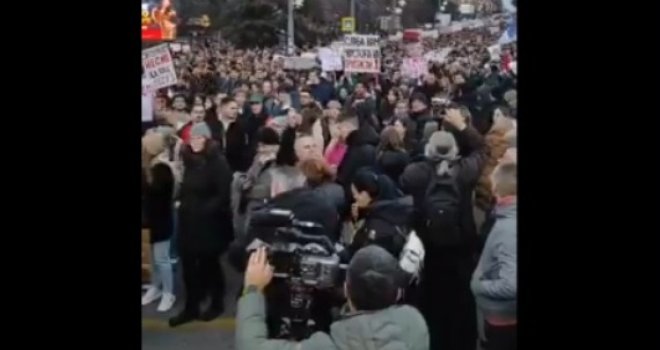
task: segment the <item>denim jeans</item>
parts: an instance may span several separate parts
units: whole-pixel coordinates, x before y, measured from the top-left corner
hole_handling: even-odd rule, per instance
[[[173,208],[173,232],[170,241],[171,241],[169,254],[171,258],[171,259],[175,260],[178,259],[177,243],[178,221],[178,210],[177,208]]]
[[[152,246],[152,263],[153,268],[152,285],[157,288],[162,288],[163,293],[169,293],[173,294],[173,285],[174,281],[173,277],[172,262],[170,256],[170,240],[154,243]]]

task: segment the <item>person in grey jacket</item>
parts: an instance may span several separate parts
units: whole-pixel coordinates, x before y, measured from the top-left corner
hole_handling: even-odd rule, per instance
[[[245,281],[246,289],[238,304],[237,318],[236,345],[237,350],[353,350],[372,349],[429,350],[429,338],[428,329],[422,316],[415,308],[407,305],[395,305],[400,293],[396,284],[399,272],[397,260],[382,248],[372,245],[359,250],[350,262],[344,287],[350,311],[330,326],[330,335],[322,332],[314,333],[311,337],[300,342],[284,340],[268,339],[266,323],[265,302],[263,291],[272,278],[273,268],[267,262],[265,249],[261,248],[252,254],[246,272]]]
[[[487,238],[484,249],[471,281],[471,287],[479,311],[483,315],[486,341],[483,349],[516,349],[517,311],[517,187],[517,164],[513,162],[506,162],[498,165],[492,175],[493,191],[497,197],[497,204],[495,208],[495,223]]]

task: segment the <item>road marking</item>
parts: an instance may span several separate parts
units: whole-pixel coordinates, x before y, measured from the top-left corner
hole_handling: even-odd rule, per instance
[[[185,324],[175,328],[169,327],[168,321],[163,319],[158,319],[142,318],[142,329],[150,331],[176,331],[183,330],[187,331],[204,330],[211,330],[213,329],[225,331],[235,331],[235,318],[220,318],[210,322],[204,322],[198,321]]]

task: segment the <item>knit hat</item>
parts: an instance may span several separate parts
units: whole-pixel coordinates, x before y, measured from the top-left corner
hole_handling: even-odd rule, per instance
[[[436,171],[438,175],[445,175],[449,170],[449,161],[455,160],[458,155],[458,147],[454,136],[450,132],[444,131],[438,131],[432,134],[425,148],[425,154],[429,159],[440,162],[437,167]]]
[[[211,133],[210,129],[206,123],[205,122],[201,122],[193,125],[190,132],[190,136],[192,137],[196,137],[200,136],[209,139],[211,138]]]
[[[359,250],[353,257],[350,262],[347,272],[347,279],[351,295],[357,292],[366,296],[378,296],[378,298],[372,298],[372,300],[361,300],[365,305],[355,305],[362,310],[374,310],[389,306],[384,304],[395,301],[397,290],[401,284],[402,275],[398,265],[398,261],[387,251],[381,247],[376,245],[370,245]],[[382,295],[386,292],[394,293],[392,295]]]
[[[264,99],[262,95],[255,94],[250,97],[249,102],[251,104],[262,104]]]
[[[269,127],[263,127],[258,130],[257,137],[258,143],[266,145],[279,145],[279,136],[276,131]]]

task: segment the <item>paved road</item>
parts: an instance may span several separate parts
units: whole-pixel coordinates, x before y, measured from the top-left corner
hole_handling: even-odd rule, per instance
[[[174,315],[182,308],[183,300],[179,299],[173,309],[165,314],[156,311],[157,303],[142,308],[142,350],[179,350],[184,349],[207,350],[234,350],[234,318],[236,306],[235,299],[243,277],[226,264],[223,258],[223,266],[226,274],[228,286],[225,301],[226,312],[220,318],[208,323],[202,322],[196,322],[173,329],[169,328],[167,322],[168,318]],[[177,271],[176,294],[183,297],[182,287],[180,271]]]

